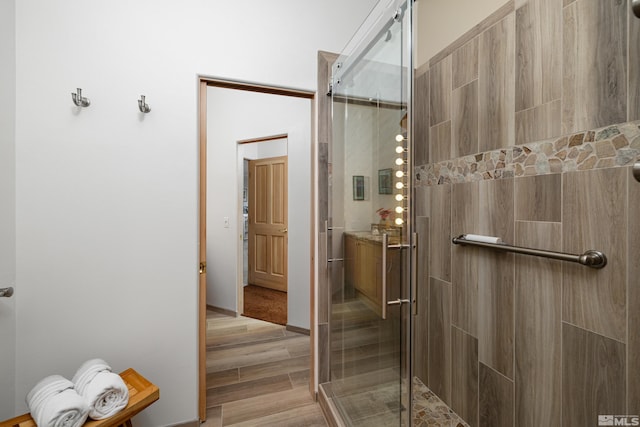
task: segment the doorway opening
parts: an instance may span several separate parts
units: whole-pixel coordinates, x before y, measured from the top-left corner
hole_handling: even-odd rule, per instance
[[[288,134],[280,134],[247,140],[238,141],[238,160],[242,159],[242,182],[240,194],[242,208],[239,220],[242,224],[242,273],[237,273],[243,277],[239,284],[238,300],[242,315],[281,325],[287,326],[288,256]]]
[[[199,265],[199,293],[198,322],[199,326],[198,351],[199,357],[198,406],[200,419],[205,421],[207,404],[206,363],[206,318],[208,306],[218,307],[236,314],[242,311],[243,265],[243,238],[242,174],[244,159],[237,156],[236,149],[237,143],[253,135],[277,134],[279,130],[257,130],[252,127],[255,117],[263,118],[278,111],[270,106],[283,100],[298,102],[298,106],[282,112],[279,116],[293,123],[286,128],[289,141],[289,158],[296,160],[291,172],[297,178],[289,183],[288,191],[297,202],[294,219],[289,211],[288,235],[289,245],[297,245],[296,250],[288,250],[288,312],[287,329],[308,331],[311,335],[310,343],[312,356],[314,352],[314,272],[312,250],[315,244],[313,214],[315,210],[315,193],[313,180],[315,159],[315,140],[313,133],[315,92],[219,79],[199,77]],[[270,96],[270,104],[258,113],[253,111],[259,103],[238,98],[252,96]],[[310,392],[314,394],[315,360],[310,356]],[[246,130],[248,136],[227,131],[233,130]]]

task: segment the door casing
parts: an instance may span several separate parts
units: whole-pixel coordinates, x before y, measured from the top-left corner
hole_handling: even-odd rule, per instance
[[[201,421],[206,421],[206,313],[207,309],[206,280],[206,268],[203,272],[200,265],[204,262],[206,267],[206,177],[207,135],[207,86],[279,95],[308,99],[311,104],[311,130],[315,129],[315,92],[304,90],[202,76],[198,76],[198,137],[199,141],[198,160],[199,173],[198,190],[198,259],[195,266],[199,272],[197,285],[198,289],[198,364],[198,416]],[[315,320],[315,263],[314,259],[316,230],[315,215],[316,184],[313,178],[310,193],[311,212],[309,241],[311,246],[310,279],[310,378],[309,382],[311,396],[315,398]],[[311,176],[315,178],[316,151],[316,137],[313,130],[310,136],[311,146],[311,159],[310,170]]]

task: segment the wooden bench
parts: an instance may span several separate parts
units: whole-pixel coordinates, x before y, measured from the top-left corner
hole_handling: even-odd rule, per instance
[[[129,389],[129,400],[126,408],[109,418],[102,420],[88,420],[82,427],[132,427],[131,418],[140,412],[155,401],[159,399],[159,388],[143,377],[133,369],[129,368],[121,373],[120,375]],[[36,424],[29,414],[25,414],[6,421],[0,422],[0,427],[36,427]]]

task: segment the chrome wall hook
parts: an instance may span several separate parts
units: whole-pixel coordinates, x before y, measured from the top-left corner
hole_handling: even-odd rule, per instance
[[[77,88],[77,92],[70,95],[72,95],[72,99],[75,105],[81,107],[87,107],[90,105],[90,101],[87,97],[82,97],[82,90],[81,88]]]
[[[138,100],[138,102],[139,110],[143,113],[149,113],[151,110],[150,106],[145,102],[145,95],[141,95],[141,99]]]

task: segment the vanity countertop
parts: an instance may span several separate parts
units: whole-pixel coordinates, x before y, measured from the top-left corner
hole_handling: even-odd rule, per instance
[[[382,234],[378,234],[376,235],[369,231],[346,231],[345,234],[359,240],[364,240],[376,243],[382,243]],[[400,236],[396,235],[389,235],[389,244],[397,244],[400,240]]]

